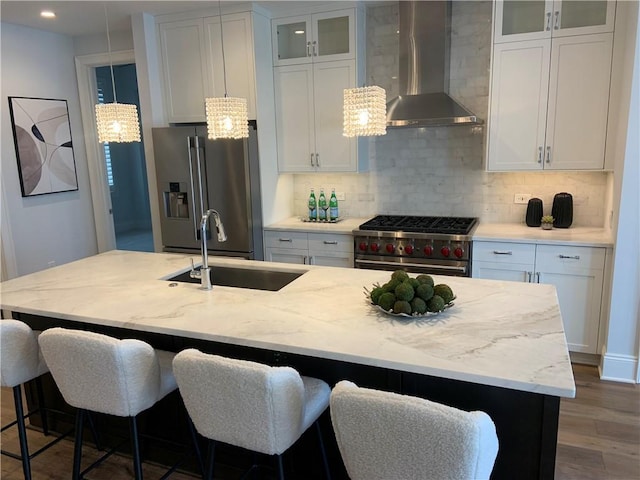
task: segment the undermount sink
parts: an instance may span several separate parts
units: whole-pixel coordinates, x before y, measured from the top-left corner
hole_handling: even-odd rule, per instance
[[[290,283],[306,272],[290,272],[220,266],[211,266],[211,283],[214,285],[272,291],[277,291]],[[200,283],[200,279],[190,277],[190,272],[187,271],[168,279],[168,281],[175,282]]]

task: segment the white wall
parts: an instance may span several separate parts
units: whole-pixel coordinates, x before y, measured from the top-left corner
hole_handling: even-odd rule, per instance
[[[53,262],[58,265],[97,253],[97,247],[79,102],[74,57],[74,46],[71,37],[41,31],[10,24],[2,23],[0,27],[1,51],[1,97],[0,101],[1,153],[0,168],[3,203],[1,232],[8,277],[19,276],[46,268]],[[67,99],[79,190],[72,192],[57,193],[25,198],[21,197],[16,157],[8,105],[7,96],[16,96]]]
[[[616,167],[614,178],[614,189],[615,203],[620,205],[618,211],[614,211],[616,230],[616,246],[614,254],[613,281],[609,325],[601,366],[601,376],[606,379],[628,381],[637,381],[640,374],[638,364],[640,325],[640,191],[638,187],[640,183],[640,40],[636,27],[640,22],[640,11],[636,2],[624,5],[631,9],[626,15],[628,31],[626,46],[634,57],[626,140],[623,144],[624,156]]]

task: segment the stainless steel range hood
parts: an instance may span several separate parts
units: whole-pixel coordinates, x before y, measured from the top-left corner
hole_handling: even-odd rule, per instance
[[[455,125],[476,125],[484,123],[471,112],[448,95],[449,85],[450,32],[451,16],[451,3],[447,1],[399,1],[400,40],[399,57],[399,79],[400,95],[387,103],[387,127],[421,127]]]

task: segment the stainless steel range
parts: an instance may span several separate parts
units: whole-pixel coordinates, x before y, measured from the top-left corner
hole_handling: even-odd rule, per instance
[[[380,215],[366,222],[353,231],[355,267],[383,270],[393,270],[400,269],[414,273],[425,273],[460,276],[471,276],[472,235],[478,223],[478,218],[460,217],[439,217]]]

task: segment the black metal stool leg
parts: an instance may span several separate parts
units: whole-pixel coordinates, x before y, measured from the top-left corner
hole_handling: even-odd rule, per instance
[[[318,437],[325,473],[326,480],[331,480],[331,475],[325,449],[324,443],[320,426],[319,419],[314,422]]]
[[[95,424],[93,420],[93,415],[92,417],[91,412],[87,411],[86,414],[87,414],[87,418],[89,425],[96,447],[97,451],[102,451],[103,449],[101,444],[99,435],[97,429],[95,428]]]
[[[200,471],[204,475],[205,473],[205,468],[197,438],[195,428],[191,419],[185,409],[186,419],[188,424],[189,430],[193,445]]]
[[[45,436],[49,435],[49,431],[48,424],[47,414],[45,402],[45,398],[42,385],[41,377],[37,377],[35,380],[38,400],[38,406],[40,414],[42,425],[43,432]]]
[[[142,470],[138,437],[137,421],[136,417],[129,417],[130,431],[133,459],[135,478],[137,480],[142,480],[143,476],[142,474]]]
[[[213,480],[213,476],[215,461],[215,441],[210,439],[208,444],[207,463],[207,467],[206,472],[204,476],[204,480]]]
[[[17,424],[18,430],[22,464],[25,480],[31,480],[31,474],[29,454],[24,418],[24,414],[22,400],[21,385],[13,387],[13,391]]]
[[[73,480],[81,480],[80,470],[81,466],[82,448],[83,432],[85,412],[83,409],[77,409],[76,416],[75,438],[74,453],[73,472],[72,476]]]
[[[280,480],[284,480],[284,467],[283,463],[282,454],[278,455],[277,456],[278,466],[279,478]]]

